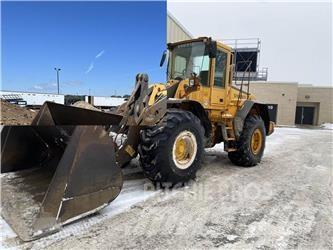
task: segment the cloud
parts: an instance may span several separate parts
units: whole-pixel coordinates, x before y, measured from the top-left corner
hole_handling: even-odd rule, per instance
[[[89,67],[88,68],[85,73],[88,74],[94,67],[94,62],[91,62]]]
[[[80,81],[72,81],[68,82],[60,83],[60,84],[65,86],[74,87],[81,86],[82,84],[82,82]]]
[[[47,83],[43,83],[35,84],[31,89],[35,91],[53,92],[56,91],[57,87],[57,83],[53,82],[49,82]],[[78,87],[82,85],[82,82],[80,81],[75,81],[61,82],[60,80],[60,89],[61,89],[65,87]]]
[[[57,85],[58,84],[54,83],[50,82],[51,83],[45,83],[35,84],[33,87],[34,90],[45,91],[50,91],[56,89]]]
[[[105,50],[103,50],[99,52],[95,57],[96,59],[102,56],[105,52]]]
[[[91,71],[93,70],[94,66],[95,60],[101,57],[105,52],[105,50],[100,51],[97,55],[96,55],[94,59],[90,64],[88,68],[85,73],[86,74],[87,74]]]
[[[44,89],[43,86],[42,86],[38,84],[37,84],[33,86],[33,89],[39,90],[43,90]]]

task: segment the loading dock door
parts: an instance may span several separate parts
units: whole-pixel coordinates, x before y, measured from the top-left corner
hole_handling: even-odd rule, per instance
[[[267,104],[269,116],[271,121],[273,121],[275,124],[277,119],[277,115],[278,105],[276,104]]]
[[[315,107],[309,107],[297,106],[296,109],[295,123],[297,124],[306,125],[313,125],[314,119],[314,117]]]

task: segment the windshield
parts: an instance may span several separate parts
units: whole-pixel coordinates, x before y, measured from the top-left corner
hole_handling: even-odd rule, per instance
[[[208,85],[209,67],[209,55],[206,46],[203,42],[193,42],[191,43],[181,44],[175,47],[171,50],[169,64],[168,72],[169,76],[169,79],[178,79],[176,78],[185,79],[191,77],[191,74],[194,73],[198,76],[202,85]]]

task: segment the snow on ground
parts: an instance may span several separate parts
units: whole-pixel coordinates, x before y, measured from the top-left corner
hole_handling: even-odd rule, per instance
[[[125,212],[131,208],[135,203],[143,202],[147,199],[157,194],[160,191],[150,190],[144,190],[146,179],[139,179],[137,180],[133,180],[125,181],[123,188],[121,192],[117,198],[108,206],[95,215],[90,216],[87,218],[83,218],[79,221],[73,223],[69,225],[63,227],[61,231],[55,234],[46,237],[36,242],[35,249],[42,249],[51,243],[56,242],[62,239],[75,236],[90,229],[90,227],[99,223],[118,214]]]
[[[0,249],[5,249],[6,247],[6,246],[4,242],[7,239],[13,239],[17,236],[16,235],[7,223],[1,218],[0,219]]]
[[[82,219],[78,221],[65,226],[61,231],[46,237],[40,240],[36,241],[36,245],[33,247],[43,248],[46,241],[48,246],[49,245],[59,240],[74,236],[87,230],[92,226],[106,219],[129,210],[134,205],[140,202],[143,202],[149,198],[152,197],[160,192],[160,190],[154,190],[150,182],[140,174],[135,179],[131,180],[125,180],[122,191],[116,199],[108,206],[96,214]],[[0,216],[0,249],[13,248],[12,246],[8,246],[5,242],[16,242],[16,244],[21,244],[16,234],[5,221]],[[130,176],[141,172],[141,170],[137,167],[124,170],[125,179]],[[133,163],[137,165],[139,163],[135,162]]]
[[[85,249],[98,248],[102,249],[117,248],[176,248],[180,246],[187,248],[207,248],[218,247],[241,248],[305,248],[332,249],[332,192],[331,188],[332,176],[332,132],[323,129],[277,128],[275,132],[267,138],[265,154],[261,164],[253,168],[240,168],[232,165],[223,151],[223,144],[216,145],[214,148],[206,150],[202,168],[198,173],[197,181],[190,183],[187,187],[167,192],[156,191],[150,188],[150,182],[139,175],[125,181],[123,190],[117,199],[99,213],[66,226],[60,232],[29,243],[21,243],[4,221],[0,219],[1,244],[0,248],[18,248]],[[125,174],[134,174],[140,170],[127,169]]]
[[[323,123],[321,126],[322,128],[327,129],[333,130],[333,124],[331,123]]]

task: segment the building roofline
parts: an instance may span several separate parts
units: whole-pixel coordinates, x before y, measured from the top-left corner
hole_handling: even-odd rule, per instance
[[[178,21],[171,13],[172,12],[167,11],[167,16],[171,18],[184,32],[187,35],[192,38],[194,38],[194,36]]]
[[[278,84],[276,85],[280,84],[283,85],[281,84],[286,85],[299,85],[299,83],[297,82],[280,81],[251,81],[250,84],[254,83],[265,84]]]
[[[285,85],[297,85],[298,88],[309,88],[320,89],[318,88],[325,89],[333,89],[333,86],[323,86],[319,85],[305,84],[301,84],[297,82],[293,82],[275,81],[251,81],[250,84],[251,87],[251,84],[257,84],[255,83],[262,84],[273,84],[280,85],[278,84]]]
[[[314,85],[307,85],[299,84],[299,87],[302,88],[313,88],[320,89],[318,88],[327,89],[333,89],[333,86],[328,86]]]
[[[28,91],[12,90],[5,90],[1,89],[0,92],[10,92],[19,93],[23,93],[38,94],[44,94],[55,95],[59,95],[59,96],[63,95],[63,96],[67,94],[61,94],[49,92],[38,92]]]
[[[36,92],[28,91],[12,90],[0,90],[0,95],[2,91],[3,92],[9,92],[17,94],[23,93],[32,94],[45,94],[49,95],[64,96],[68,95],[73,96],[89,96],[86,94],[60,94],[49,92]],[[105,96],[99,96],[91,95],[94,97],[104,97],[111,98],[124,99],[123,97],[119,97]]]

